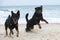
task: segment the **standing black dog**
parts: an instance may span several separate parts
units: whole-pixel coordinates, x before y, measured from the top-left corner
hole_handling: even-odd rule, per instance
[[[19,33],[18,26],[18,22],[20,15],[20,11],[18,9],[18,11],[15,15],[15,13],[12,12],[14,11],[11,11],[12,16],[9,15],[5,23],[5,24],[6,36],[8,35],[7,28],[11,29],[10,30],[9,36],[10,35],[11,37],[11,34],[15,34],[13,32],[14,27],[15,28],[17,32],[16,36],[18,37]]]
[[[40,30],[41,28],[41,27],[39,23],[40,23],[40,19],[41,21],[45,21],[48,25],[48,23],[44,18],[43,20],[42,11],[42,6],[38,7],[35,8],[35,12],[33,16],[29,21],[28,18],[28,13],[26,14],[26,18],[25,16],[27,22],[26,27],[26,32],[31,31],[31,29],[35,28],[33,26],[37,24],[38,25],[39,25]]]

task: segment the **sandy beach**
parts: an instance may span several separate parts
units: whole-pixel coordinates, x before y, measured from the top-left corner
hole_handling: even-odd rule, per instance
[[[35,25],[33,30],[30,32],[25,32],[25,29],[26,25],[24,24],[20,24],[19,27],[19,37],[16,37],[16,31],[14,30],[13,29],[14,33],[15,34],[10,37],[9,36],[5,37],[5,31],[4,27],[5,29],[4,25],[0,25],[0,40],[60,40],[60,24],[54,23],[52,24],[41,24],[42,28],[40,30],[38,26],[39,25]]]

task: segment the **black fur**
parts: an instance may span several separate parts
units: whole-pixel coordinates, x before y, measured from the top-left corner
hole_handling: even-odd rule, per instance
[[[10,17],[10,14],[6,20],[5,24],[6,36],[8,35],[7,30],[9,27],[10,31],[10,37],[11,35],[12,33],[13,35],[13,29],[15,28],[17,32],[18,30],[18,22],[20,15],[20,11],[18,11],[15,15],[15,12],[14,14],[12,10],[11,13],[12,15]],[[18,34],[17,35],[18,37]]]
[[[40,19],[42,21],[46,21],[44,22],[48,23],[44,18],[43,20],[42,10],[42,6],[38,7],[36,7],[35,10],[35,12],[33,16],[29,21],[28,18],[28,13],[26,14],[26,18],[25,16],[27,22],[26,27],[26,32],[31,31],[31,29],[35,28],[33,26],[37,24],[37,26],[38,24],[40,29],[41,27],[39,23],[40,23]]]

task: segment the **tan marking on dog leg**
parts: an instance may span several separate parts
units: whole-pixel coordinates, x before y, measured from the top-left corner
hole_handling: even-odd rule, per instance
[[[19,31],[17,29],[17,32],[16,36],[19,37]]]
[[[8,36],[8,33],[6,29],[6,36]]]
[[[11,32],[10,30],[9,36],[11,37]]]

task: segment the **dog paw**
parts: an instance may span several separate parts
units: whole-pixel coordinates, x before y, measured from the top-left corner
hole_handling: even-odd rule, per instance
[[[46,22],[47,24],[49,23],[47,22]]]
[[[41,27],[38,28],[41,29]]]
[[[18,35],[15,36],[20,37]]]

